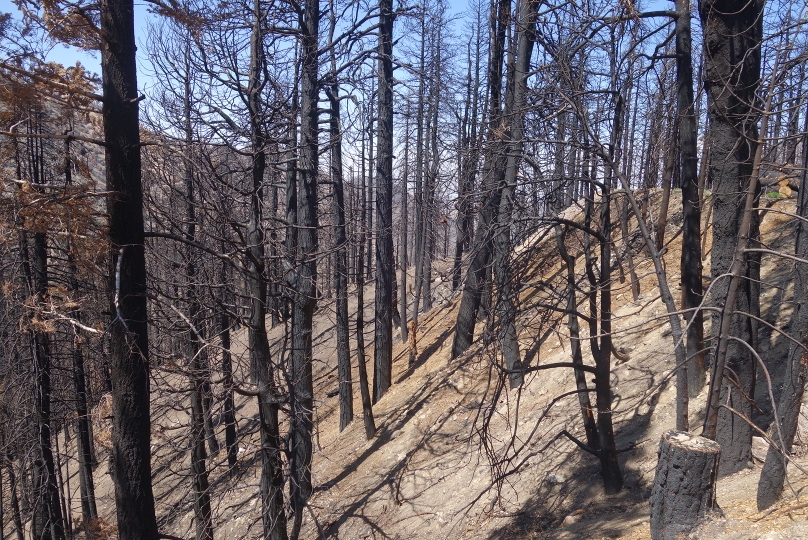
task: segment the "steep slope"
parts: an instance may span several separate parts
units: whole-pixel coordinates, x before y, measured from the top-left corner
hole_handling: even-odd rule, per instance
[[[436,307],[420,318],[417,364],[408,367],[408,345],[396,343],[392,389],[374,408],[379,435],[366,442],[360,416],[342,433],[338,432],[338,397],[328,397],[337,386],[333,306],[323,299],[315,319],[315,401],[316,432],[313,477],[316,488],[304,526],[303,538],[478,539],[542,538],[649,538],[647,498],[653,478],[659,436],[674,425],[673,344],[652,268],[632,218],[627,239],[615,243],[632,248],[642,296],[634,303],[628,281],[619,283],[619,259],[614,258],[614,345],[629,359],[613,362],[614,423],[626,487],[619,495],[604,497],[597,460],[560,435],[564,430],[582,440],[583,434],[572,371],[568,368],[529,372],[521,390],[503,390],[496,385],[499,360],[483,322],[477,324],[478,341],[464,357],[450,361],[451,338],[459,300],[439,277],[435,284]],[[186,399],[187,383],[175,367],[165,364],[155,371],[155,405],[153,436],[155,483],[161,529],[184,538],[193,537],[192,500],[189,491]],[[564,291],[564,270],[552,235],[537,232],[514,251],[522,263],[519,326],[521,348],[531,366],[569,361],[569,339],[563,314],[550,308]],[[228,474],[224,452],[211,458],[211,485],[217,537],[221,538],[258,538],[260,531],[255,398],[240,396],[237,403],[241,441],[238,470]],[[719,483],[718,499],[728,519],[712,526],[701,538],[735,538],[739,530],[751,538],[785,529],[777,538],[795,534],[790,520],[807,512],[794,495],[808,484],[806,475],[795,475],[791,494],[769,514],[756,514],[754,497],[760,463]],[[762,301],[764,316],[782,329],[790,315],[789,262],[765,256],[762,269],[765,285]],[[666,266],[673,289],[679,281],[681,209],[674,193],[667,233]],[[793,224],[787,215],[769,211],[763,223],[764,244],[787,251],[793,243]],[[114,522],[110,483],[102,465],[97,472],[100,507],[108,523]],[[783,355],[786,339],[765,332],[760,350],[766,362]],[[582,268],[581,236],[569,235],[567,246]],[[697,427],[705,400],[705,393],[692,401],[691,419]],[[284,328],[275,328],[269,334],[279,363]],[[234,358],[244,358],[246,335],[234,334]],[[366,291],[365,318],[372,322],[372,283]],[[772,209],[793,212],[794,200],[775,201]],[[564,212],[567,219],[581,220],[580,209],[573,207]],[[104,413],[99,411],[96,434],[104,437]],[[763,404],[757,421],[764,426],[770,409]],[[584,361],[592,364],[587,339],[582,340]],[[651,215],[656,215],[659,193],[651,197]],[[362,411],[357,387],[354,411]],[[762,378],[759,395],[766,395],[767,385]],[[372,324],[365,329],[370,343]],[[353,298],[351,321],[357,309]],[[366,355],[372,359],[372,342]]]

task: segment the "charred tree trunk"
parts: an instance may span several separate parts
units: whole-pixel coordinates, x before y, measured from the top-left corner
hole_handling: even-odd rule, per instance
[[[51,410],[52,388],[51,382],[52,358],[50,338],[43,328],[32,324],[28,333],[34,377],[34,427],[37,441],[33,466],[34,489],[32,493],[32,534],[37,538],[56,540],[66,538],[54,460],[51,426]],[[28,236],[24,229],[20,229],[20,252],[24,267],[23,271],[28,294],[37,308],[44,309],[49,292],[47,231],[33,230],[33,244],[29,245]],[[35,186],[44,183],[45,157],[41,139],[29,138],[26,142],[28,158],[28,173],[30,182]],[[29,110],[28,133],[40,135],[42,131],[42,111],[36,109]],[[17,153],[18,165],[17,172],[20,179],[19,157]],[[43,188],[34,188],[41,192]]]
[[[302,32],[301,83],[301,139],[299,163],[300,179],[298,183],[298,252],[296,260],[295,285],[293,296],[291,365],[292,369],[290,436],[291,451],[290,458],[291,490],[290,495],[294,520],[291,537],[298,538],[304,508],[312,492],[311,479],[311,469],[313,434],[313,403],[312,346],[313,319],[317,296],[317,274],[318,226],[317,203],[318,168],[318,58],[319,0],[308,0],[304,5]]]
[[[392,373],[392,353],[393,281],[396,277],[393,255],[392,222],[392,173],[393,151],[393,67],[392,63],[393,31],[393,9],[392,0],[379,0],[380,18],[379,22],[378,109],[378,146],[376,184],[376,268],[374,384],[373,391],[374,404],[382,397],[391,385]]]
[[[82,513],[82,519],[85,524],[98,517],[95,495],[93,469],[95,460],[93,454],[90,417],[88,411],[87,381],[82,346],[85,339],[74,325],[73,329],[72,374],[75,396],[76,430],[76,445],[78,457],[78,467]],[[72,247],[69,242],[67,247],[68,277],[68,289],[76,298],[79,294],[78,270],[75,263]],[[72,167],[70,155],[70,140],[65,140],[65,182],[67,186],[72,186]],[[85,318],[79,308],[71,310],[71,317],[80,322]]]
[[[576,297],[577,287],[575,271],[575,258],[571,256],[566,248],[566,230],[559,225],[556,229],[556,242],[559,253],[566,265],[568,293],[566,307],[568,315],[568,326],[570,334],[570,341],[572,362],[577,365],[584,366],[581,348],[580,331],[577,310],[577,301]],[[581,410],[586,436],[587,446],[595,450],[600,450],[598,430],[586,380],[586,372],[576,368],[575,373],[576,388],[578,392],[578,399]]]
[[[3,464],[7,471],[9,480],[10,504],[12,515],[12,521],[16,532],[17,540],[24,540],[24,536],[22,516],[18,495],[18,484],[14,470],[12,455],[6,450],[3,450]]]
[[[197,267],[195,263],[195,254],[189,244],[196,242],[196,197],[194,181],[194,172],[192,167],[193,133],[191,118],[191,86],[189,60],[187,54],[185,58],[184,101],[184,111],[185,151],[186,157],[184,174],[186,207],[185,212],[185,238],[188,242],[185,255],[185,292],[190,328],[187,329],[185,359],[189,372],[190,399],[191,409],[190,419],[191,457],[191,470],[194,495],[194,519],[196,530],[196,540],[213,540],[213,529],[205,444],[206,433],[203,401],[204,373],[201,359],[203,343],[201,333],[201,304],[198,297],[197,282]]]
[[[474,63],[474,78],[472,79],[471,43],[469,43],[469,61],[467,79],[466,103],[464,109],[464,120],[461,135],[460,177],[458,189],[457,218],[456,225],[457,229],[455,254],[452,279],[452,291],[457,290],[461,281],[461,271],[463,254],[468,251],[471,243],[473,221],[472,204],[471,196],[473,192],[477,166],[477,132],[479,108],[479,98],[480,40],[477,38],[476,53]],[[477,33],[481,26],[478,12]]]
[[[401,180],[402,185],[401,200],[402,215],[401,216],[401,232],[399,244],[399,262],[400,280],[401,284],[398,291],[400,327],[402,342],[406,343],[408,339],[408,311],[407,292],[408,246],[409,240],[408,227],[409,223],[408,208],[409,204],[408,195],[409,153],[409,128],[410,110],[408,105],[405,120],[404,140],[405,138],[403,172]]]
[[[699,6],[705,38],[705,84],[708,95],[710,161],[708,171],[708,182],[713,187],[713,241],[711,265],[714,305],[723,306],[728,294],[730,282],[725,278],[715,279],[728,273],[733,263],[743,215],[743,197],[748,189],[758,136],[754,103],[760,77],[763,1],[757,0],[738,6],[718,0],[705,0]],[[720,401],[747,418],[751,418],[754,383],[754,362],[745,346],[731,339],[727,344],[727,367],[733,373],[731,381],[722,377],[712,383],[722,386]],[[722,407],[718,414],[715,440],[721,445],[722,453],[719,469],[721,475],[731,474],[746,467],[751,454],[752,429],[746,420]],[[730,336],[751,343],[750,326],[741,316],[735,317],[728,336],[717,335],[721,328],[719,317],[715,316],[712,324],[715,341],[729,340]],[[748,294],[750,289],[743,285],[736,297],[735,304],[726,308],[749,314],[753,299]],[[707,429],[704,436],[712,438]]]
[[[617,91],[615,98],[615,107],[612,132],[609,148],[609,166],[603,182],[600,215],[602,239],[600,245],[600,274],[598,278],[598,289],[600,293],[599,313],[601,338],[598,349],[594,352],[596,369],[595,378],[598,434],[600,442],[600,451],[601,473],[604,483],[605,493],[612,494],[619,492],[622,488],[623,482],[622,475],[617,457],[612,418],[612,395],[610,378],[611,370],[612,341],[611,274],[611,187],[617,173],[615,159],[622,129],[623,113],[623,96]]]
[[[522,5],[518,20],[517,49],[513,69],[510,75],[508,103],[506,107],[509,123],[507,159],[498,212],[497,229],[494,239],[495,253],[494,263],[497,280],[500,333],[501,346],[506,363],[511,388],[516,388],[523,383],[522,363],[516,326],[516,298],[520,291],[512,282],[513,274],[511,266],[511,224],[513,217],[513,200],[515,196],[517,184],[517,175],[523,151],[524,121],[527,83],[536,31],[536,20],[539,4],[538,0],[526,0]]]
[[[357,307],[356,324],[357,358],[360,390],[363,410],[363,420],[367,440],[372,439],[376,433],[376,428],[372,410],[372,404],[366,362],[364,334],[364,288],[365,284],[364,261],[364,252],[368,231],[363,227],[359,235],[356,278],[357,288]],[[367,193],[365,181],[364,140],[362,147],[361,198],[359,224],[365,224],[365,214],[368,210],[367,205]]]
[[[674,540],[685,537],[713,512],[720,512],[715,501],[715,488],[718,464],[721,448],[713,441],[684,432],[671,430],[662,435],[659,450],[659,456],[654,483],[649,501],[651,509],[650,514],[651,538],[655,540]]]
[[[107,191],[117,195],[107,199],[111,256],[110,282],[112,320],[109,326],[110,344],[109,362],[111,371],[113,404],[112,466],[119,537],[123,540],[154,540],[158,534],[151,481],[149,358],[147,323],[146,278],[138,105],[133,6],[132,0],[102,0],[100,4],[102,47],[103,102],[102,107],[105,142]]]
[[[262,519],[264,538],[268,540],[286,540],[287,536],[283,494],[284,481],[281,454],[278,413],[279,409],[278,397],[266,328],[267,284],[265,277],[265,253],[263,227],[263,185],[266,166],[266,143],[263,125],[264,118],[260,93],[266,60],[263,46],[264,12],[259,0],[253,2],[253,24],[250,42],[251,63],[247,93],[252,149],[250,206],[247,230],[246,266],[246,284],[251,306],[248,328],[248,340],[251,374],[258,386],[261,453],[260,495],[262,502]]]
[[[232,474],[237,464],[238,447],[237,442],[237,430],[234,401],[232,357],[231,352],[230,323],[229,316],[223,308],[219,314],[219,332],[222,352],[221,367],[223,378],[223,405],[222,420],[225,426],[225,443],[227,450],[228,465]]]
[[[697,127],[694,105],[690,4],[690,0],[676,0],[677,99],[678,120],[678,143],[683,212],[683,231],[681,265],[683,310],[692,310],[700,305],[703,297],[701,252],[701,206],[698,182]],[[686,336],[687,363],[685,373],[677,372],[677,376],[687,376],[689,396],[694,397],[702,390],[705,382],[706,365],[703,350],[703,311],[687,311],[685,317],[688,324]],[[684,429],[683,425],[676,429]]]
[[[349,330],[347,284],[347,242],[345,222],[345,211],[342,155],[342,138],[340,122],[340,109],[339,86],[333,83],[328,94],[331,107],[330,127],[331,143],[331,174],[333,185],[334,251],[335,261],[333,278],[336,298],[336,318],[339,398],[340,410],[340,431],[344,430],[353,419],[353,398]],[[336,70],[336,62],[332,53],[332,69]],[[332,20],[331,30],[332,38],[335,21]]]
[[[76,416],[76,441],[77,447],[82,517],[85,523],[98,517],[95,495],[93,472],[94,460],[92,448],[90,421],[87,402],[86,374],[82,347],[83,339],[78,330],[74,328],[72,359],[72,375],[76,400],[75,408]],[[76,278],[77,270],[68,249],[68,263],[70,267],[69,289],[74,293],[78,293],[78,282]],[[76,310],[71,314],[76,320],[81,321],[83,316]]]
[[[497,213],[500,203],[500,184],[504,181],[506,157],[501,139],[501,134],[504,127],[501,93],[506,30],[510,22],[511,0],[498,0],[491,8],[492,47],[489,68],[489,80],[490,106],[488,136],[488,145],[482,177],[484,200],[474,238],[472,250],[474,254],[466,274],[466,280],[456,323],[451,356],[455,358],[464,353],[472,344],[475,326],[486,289],[487,276],[490,276],[490,268],[493,234],[497,221]]]
[[[667,225],[670,199],[675,166],[678,153],[678,144],[676,135],[678,131],[678,117],[669,123],[667,148],[665,154],[665,163],[662,178],[662,200],[660,204],[660,211],[657,223],[655,242],[657,251],[661,251],[664,246],[665,233]]]
[[[784,374],[784,385],[777,403],[778,416],[771,431],[772,441],[776,444],[770,444],[758,485],[757,500],[758,509],[763,510],[771,506],[779,500],[784,489],[788,460],[786,456],[790,454],[796,434],[808,372],[805,349],[808,345],[808,265],[799,262],[795,267],[794,290],[794,297],[796,304],[789,327],[795,339],[802,343],[802,348],[793,342],[790,346]],[[802,181],[800,187],[798,213],[804,219],[808,219],[808,198],[806,176],[808,168],[808,124],[802,138],[803,157],[802,164]],[[797,238],[796,256],[803,259],[808,259],[808,238],[804,233]]]

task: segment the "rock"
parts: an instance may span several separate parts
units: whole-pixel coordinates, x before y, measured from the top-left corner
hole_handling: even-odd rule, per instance
[[[760,462],[764,462],[769,448],[769,444],[763,437],[752,436],[752,453],[753,459]]]
[[[550,485],[558,485],[562,484],[566,482],[566,480],[562,475],[556,474],[551,474],[547,476],[546,482]]]
[[[624,486],[628,489],[632,489],[638,486],[641,480],[642,476],[638,471],[630,470],[625,473],[624,478]]]
[[[579,518],[579,517],[573,514],[570,514],[565,517],[562,522],[562,527],[567,527],[572,525],[578,522]]]
[[[794,442],[798,441],[803,444],[808,444],[808,411],[804,402],[801,406],[798,422],[797,434]],[[808,391],[805,394],[804,401],[808,396]]]

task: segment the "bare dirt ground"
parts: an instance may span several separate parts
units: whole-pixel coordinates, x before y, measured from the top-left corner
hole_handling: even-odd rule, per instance
[[[575,388],[571,369],[556,369],[529,373],[521,389],[496,392],[494,365],[500,360],[485,344],[485,323],[478,324],[475,336],[483,336],[470,352],[453,362],[449,357],[459,296],[452,296],[438,273],[435,285],[435,308],[421,316],[416,365],[409,367],[407,345],[395,344],[393,387],[374,408],[378,433],[372,441],[365,441],[358,389],[355,385],[355,421],[341,434],[338,430],[338,397],[324,397],[337,386],[333,306],[326,301],[320,303],[315,329],[316,433],[313,477],[316,488],[304,526],[303,538],[360,539],[509,539],[650,538],[647,499],[655,471],[657,443],[663,431],[674,427],[673,344],[650,260],[643,254],[635,227],[630,227],[628,243],[633,249],[643,296],[634,302],[628,282],[614,284],[615,343],[630,359],[613,364],[614,424],[626,488],[616,496],[604,496],[597,460],[558,434],[563,430],[584,438],[576,396],[557,397]],[[186,538],[193,537],[184,392],[188,386],[169,370],[157,370],[154,445],[155,488],[162,530]],[[798,496],[808,484],[808,477],[793,468],[791,490],[774,510],[758,514],[754,496],[761,465],[755,460],[748,469],[718,482],[718,501],[727,518],[708,524],[695,538],[755,539],[808,538],[808,500]],[[521,288],[520,347],[531,365],[570,361],[567,321],[541,307],[564,289],[563,268],[552,236],[536,236],[515,253],[531,253]],[[239,397],[237,405],[242,439],[238,474],[227,475],[224,451],[211,459],[211,481],[217,538],[257,538],[260,534],[260,501],[257,497],[258,472],[255,400]],[[762,310],[781,329],[790,315],[789,262],[764,255]],[[773,249],[793,247],[793,225],[786,215],[768,212],[762,226],[764,243]],[[665,262],[672,289],[679,283],[680,237],[672,233],[682,223],[679,201],[673,196]],[[113,524],[111,486],[103,464],[97,472],[100,509]],[[786,353],[786,342],[775,334],[764,336],[761,352],[768,363]],[[705,392],[691,402],[691,423],[698,427],[705,400]],[[372,283],[366,290],[365,318],[372,323]],[[794,212],[794,201],[776,201],[772,209]],[[493,468],[505,477],[492,482],[491,459],[508,455]],[[270,332],[275,351],[280,350],[283,328]],[[572,236],[567,243],[572,255],[580,255],[580,240]],[[372,326],[367,327],[369,369],[372,377]],[[237,335],[235,351],[243,356],[245,335]],[[584,339],[583,359],[591,364],[591,353]],[[581,219],[574,207],[566,212],[571,219]],[[709,276],[709,252],[703,273]],[[659,199],[652,197],[652,216]],[[798,454],[796,464],[808,465]],[[351,321],[357,307],[350,305]]]

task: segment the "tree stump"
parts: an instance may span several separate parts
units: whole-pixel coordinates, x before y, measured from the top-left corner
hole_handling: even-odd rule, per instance
[[[661,437],[655,479],[650,498],[650,516],[651,538],[655,540],[674,540],[687,537],[709,514],[720,511],[715,501],[715,485],[721,448],[715,441],[676,430],[669,430]]]

